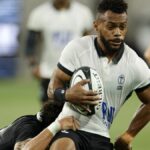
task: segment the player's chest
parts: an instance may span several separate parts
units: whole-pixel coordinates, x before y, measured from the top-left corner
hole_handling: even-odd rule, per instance
[[[128,65],[123,62],[121,63],[115,64],[112,62],[108,62],[108,59],[103,58],[99,58],[93,57],[95,58],[89,57],[84,59],[82,59],[79,63],[79,61],[77,62],[79,66],[89,66],[95,69],[99,74],[102,80],[104,86],[105,92],[111,95],[116,95],[122,93],[123,90],[130,89],[130,87],[129,87],[132,81],[129,80],[129,76],[131,75],[132,76],[129,71],[130,70],[127,65]]]
[[[102,79],[102,81],[104,85],[105,92],[112,95],[116,95],[116,96],[121,93],[122,93],[123,89],[127,87],[128,86],[128,82],[126,82],[127,80],[127,70],[119,67],[120,66],[118,66],[111,64],[106,64],[108,65],[101,63],[102,64],[98,67],[96,66],[97,69]]]
[[[70,28],[73,29],[73,27],[77,26],[79,21],[79,20],[73,13],[63,12],[65,13],[61,12],[63,13],[53,13],[50,15],[42,16],[44,17],[40,19],[42,19],[42,23],[43,29],[47,29],[47,31],[52,31],[57,29],[58,30],[59,28],[62,29],[60,28],[64,29],[62,28],[66,29]]]

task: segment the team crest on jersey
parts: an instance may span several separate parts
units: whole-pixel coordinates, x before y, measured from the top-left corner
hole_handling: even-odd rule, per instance
[[[124,82],[125,82],[125,77],[122,73],[118,78],[118,83],[117,90],[122,90]]]

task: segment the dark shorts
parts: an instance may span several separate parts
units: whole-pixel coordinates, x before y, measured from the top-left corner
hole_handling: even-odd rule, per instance
[[[61,131],[56,134],[51,142],[51,145],[55,140],[65,137],[69,138],[73,140],[75,144],[76,150],[113,150],[113,145],[110,141],[110,139],[96,134],[89,133],[84,131],[81,131],[77,130],[79,131],[68,130],[65,130]]]

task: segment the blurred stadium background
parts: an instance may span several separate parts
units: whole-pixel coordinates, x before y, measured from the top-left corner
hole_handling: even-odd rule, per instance
[[[34,79],[32,77],[28,69],[24,54],[24,46],[26,34],[26,22],[29,14],[32,9],[38,5],[47,0],[0,0],[0,6],[5,3],[3,10],[0,8],[0,31],[3,31],[1,24],[4,25],[2,17],[5,12],[2,10],[8,11],[8,9],[12,9],[10,3],[14,1],[19,2],[18,5],[15,5],[17,11],[22,11],[19,16],[17,16],[20,20],[16,23],[18,28],[20,31],[20,41],[16,50],[16,53],[12,53],[11,49],[7,56],[2,54],[0,48],[0,110],[0,128],[4,127],[10,123],[19,116],[27,114],[34,114],[40,109],[39,98],[39,89],[38,82]],[[144,50],[150,45],[150,10],[149,8],[150,4],[150,0],[143,0],[145,1],[138,0],[130,1],[132,0],[127,0],[129,3],[129,30],[128,34],[127,39],[132,46],[139,49]],[[114,123],[111,129],[112,141],[114,141],[116,136],[122,133],[127,127],[136,109],[140,104],[137,99],[134,93],[127,103],[121,110]],[[149,150],[150,148],[149,135],[150,137],[150,125],[148,125],[140,133],[136,138],[133,143],[133,150]],[[99,0],[78,0],[87,5],[91,8],[95,15],[95,9]],[[11,66],[7,69],[14,70],[11,72],[8,71],[6,74],[3,74],[2,62],[7,58],[7,65]],[[14,65],[8,60],[13,58],[15,58],[15,63],[14,67],[10,65]],[[6,6],[6,1],[10,5]],[[3,38],[1,36],[0,42]],[[4,22],[6,23],[6,19]],[[22,2],[22,4],[19,3]]]

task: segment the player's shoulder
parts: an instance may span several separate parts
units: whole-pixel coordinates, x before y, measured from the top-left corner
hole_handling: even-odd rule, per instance
[[[62,53],[63,53],[64,56],[73,55],[77,57],[77,56],[79,57],[84,54],[88,54],[91,46],[89,45],[92,44],[92,38],[93,40],[92,36],[85,36],[83,37],[79,37],[74,39],[67,44]]]
[[[93,45],[93,42],[94,36],[90,35],[86,35],[88,36],[84,36],[82,37],[76,38],[69,43],[79,48],[81,48],[77,50],[80,50],[81,52],[81,49],[85,49],[89,49],[89,47],[92,43]]]
[[[14,121],[12,125],[11,126],[11,130],[12,128],[13,132],[17,132],[16,131],[19,133],[23,132],[24,133],[27,131],[33,133],[31,132],[36,132],[42,129],[43,127],[42,123],[41,122],[37,120],[36,115],[26,115],[24,116],[23,116]],[[33,131],[34,130],[36,131]]]
[[[147,65],[145,61],[140,57],[138,55],[135,50],[134,50],[126,44],[125,45],[125,49],[124,54],[126,55],[124,55],[126,60],[128,61],[128,65],[129,63],[131,67],[134,68],[141,68],[146,66],[147,68]]]
[[[24,115],[26,116],[22,116],[16,119],[12,124],[19,126],[18,125],[20,126],[22,124],[26,124],[34,122],[38,122],[37,117],[36,119],[36,115]]]
[[[124,51],[126,56],[128,59],[128,61],[135,61],[137,59],[141,59],[135,51],[136,50],[133,50],[130,46],[125,43],[124,46],[125,51]]]
[[[51,3],[50,2],[46,2],[44,3],[43,3],[35,7],[31,12],[31,14],[41,13],[41,11],[43,15],[43,11],[44,12],[50,9],[51,5]]]

